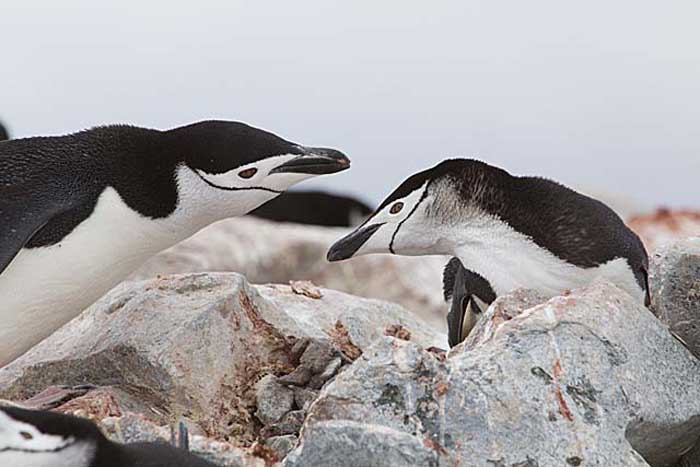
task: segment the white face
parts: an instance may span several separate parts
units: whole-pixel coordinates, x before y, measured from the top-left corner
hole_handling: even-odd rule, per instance
[[[440,236],[426,215],[426,209],[433,201],[431,195],[426,192],[428,184],[427,182],[419,188],[400,198],[395,199],[373,215],[362,225],[346,236],[337,241],[329,250],[328,259],[334,261],[345,259],[355,256],[374,253],[390,253],[407,255],[441,254],[439,242]]]
[[[217,174],[209,174],[196,168],[197,173],[202,179],[213,187],[228,191],[253,191],[270,192],[274,194],[279,194],[294,185],[304,180],[311,178],[317,175],[305,173],[270,173],[276,168],[287,162],[301,157],[293,154],[288,154],[271,157],[244,165],[228,172]]]
[[[187,222],[201,227],[214,221],[229,217],[242,216],[282,193],[292,186],[304,180],[320,175],[334,173],[349,168],[349,162],[346,158],[335,155],[328,156],[321,147],[317,155],[311,148],[304,155],[288,154],[269,157],[244,165],[223,173],[213,174],[183,164],[178,168],[179,216]]]
[[[35,426],[12,418],[0,409],[0,465],[4,466],[61,467],[79,467],[88,466],[92,455],[92,449],[86,442],[76,442],[75,438],[42,433]]]

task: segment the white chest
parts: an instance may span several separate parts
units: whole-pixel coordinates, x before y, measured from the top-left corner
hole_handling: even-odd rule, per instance
[[[91,216],[79,225],[59,243],[48,247],[21,250],[0,276],[0,366],[13,358],[75,316],[114,286],[152,255],[176,242],[182,235],[168,219],[156,220],[143,217],[126,206],[113,188],[107,188],[101,195]]]
[[[91,215],[79,225],[59,243],[46,247],[21,250],[0,276],[0,367],[11,361],[77,315],[125,278],[153,255],[187,238],[212,222],[228,217],[243,215],[276,196],[275,192],[259,190],[230,191],[214,188],[204,183],[194,172],[183,165],[177,170],[178,196],[178,207],[166,218],[153,219],[142,216],[127,206],[116,191],[109,186],[102,192]]]

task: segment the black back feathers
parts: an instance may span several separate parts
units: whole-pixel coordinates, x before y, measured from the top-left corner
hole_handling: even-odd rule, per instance
[[[443,162],[421,175],[431,183],[446,179],[453,184],[463,203],[472,204],[488,214],[499,218],[515,230],[529,237],[533,242],[566,262],[582,268],[592,268],[617,258],[626,258],[641,288],[646,290],[646,279],[648,267],[648,256],[641,241],[608,206],[599,201],[579,193],[551,180],[535,177],[515,177],[502,170],[479,161],[464,159],[456,159]]]

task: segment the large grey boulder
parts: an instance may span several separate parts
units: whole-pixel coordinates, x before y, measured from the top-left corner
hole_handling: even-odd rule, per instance
[[[652,293],[652,305],[655,313],[661,321],[668,325],[670,331],[682,339],[693,353],[700,358],[700,237],[693,237],[662,247],[651,257],[650,278]]]
[[[405,257],[386,255],[365,256],[341,263],[329,263],[326,259],[327,248],[336,240],[347,233],[347,229],[278,223],[252,218],[235,218],[216,223],[204,229],[189,239],[157,255],[131,276],[133,280],[149,279],[161,274],[173,274],[210,271],[228,271],[241,273],[252,283],[259,284],[309,280],[320,286],[362,297],[380,299],[399,304],[444,333],[446,310],[442,295],[442,269],[448,258],[434,257]]]
[[[346,466],[430,465],[509,466],[671,466],[694,445],[700,431],[700,364],[647,309],[613,285],[600,283],[533,306],[538,297],[526,291],[500,298],[477,325],[475,337],[452,350],[444,362],[417,344],[386,337],[364,352],[356,362],[327,385],[310,408],[299,445],[285,460],[286,467],[311,465]],[[522,303],[526,309],[512,309]]]
[[[78,386],[88,384],[108,388],[115,405],[125,411],[140,413],[159,425],[174,423],[184,416],[205,436],[247,447],[267,437],[291,434],[289,426],[298,431],[309,403],[327,381],[359,355],[376,339],[398,327],[410,331],[411,339],[422,346],[444,345],[446,337],[433,331],[398,305],[356,297],[306,284],[294,292],[290,286],[251,286],[241,275],[224,273],[201,274],[162,277],[148,281],[123,284],[20,358],[0,370],[0,398],[22,402],[54,385]],[[280,389],[287,397],[282,401],[275,390],[264,391],[263,387]],[[96,418],[116,415],[111,410],[102,410]]]

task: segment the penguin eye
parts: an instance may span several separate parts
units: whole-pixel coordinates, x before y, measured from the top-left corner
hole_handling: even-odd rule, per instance
[[[32,434],[25,431],[22,431],[18,434],[20,434],[20,436],[26,440],[31,440],[33,439],[33,435]]]
[[[257,173],[257,169],[255,168],[249,168],[238,173],[239,177],[246,179],[250,179],[252,177]]]
[[[402,202],[398,202],[394,204],[393,204],[390,210],[391,215],[392,214],[396,214],[400,212],[403,208],[404,207],[404,203]]]

